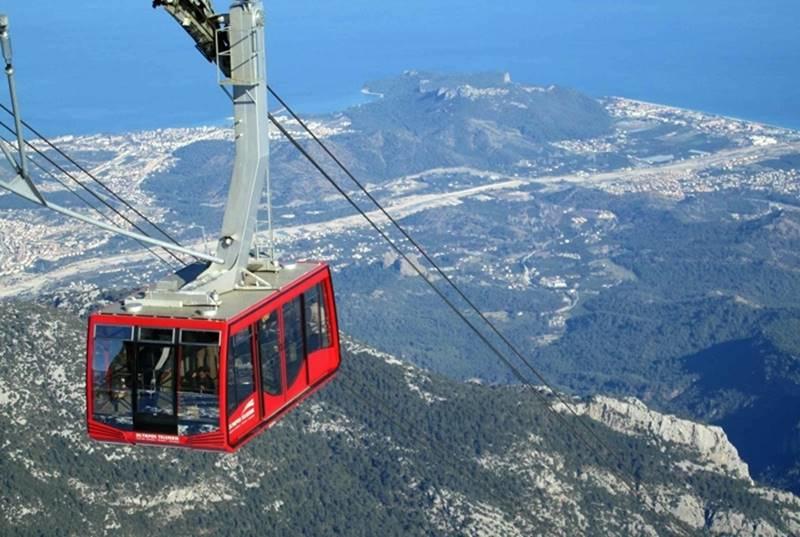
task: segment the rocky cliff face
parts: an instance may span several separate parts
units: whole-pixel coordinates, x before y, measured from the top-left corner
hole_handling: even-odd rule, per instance
[[[652,411],[642,402],[634,398],[616,399],[597,395],[586,402],[576,403],[573,408],[579,413],[586,415],[616,431],[624,434],[650,438],[654,442],[664,442],[685,447],[693,451],[704,464],[706,468],[735,478],[751,481],[747,465],[741,460],[736,449],[729,441],[722,427],[704,425]],[[565,407],[559,410],[565,413]]]
[[[234,456],[94,444],[85,437],[83,419],[84,322],[67,313],[19,302],[3,302],[0,312],[0,444],[5,455],[0,461],[0,532],[4,535],[81,535],[210,534],[249,535],[267,528],[281,535],[565,535],[685,535],[788,536],[800,533],[800,501],[796,496],[753,485],[745,466],[721,430],[654,412],[638,401],[600,397],[573,401],[578,419],[545,392],[449,381],[353,341],[347,341],[344,368],[333,384]],[[592,419],[587,423],[613,452],[593,451],[573,436],[584,415]],[[558,419],[543,407],[540,396],[561,413]]]
[[[784,535],[787,529],[790,535],[800,534],[800,498],[791,494],[756,486],[751,478],[747,464],[743,461],[721,427],[704,425],[651,410],[642,402],[634,398],[617,399],[601,396],[597,396],[573,405],[575,411],[623,434],[642,438],[654,445],[685,448],[686,460],[676,462],[676,466],[686,473],[711,472],[748,483],[755,494],[769,500],[779,507],[785,529],[780,530],[764,519],[750,519],[742,513],[722,508],[709,510],[708,503],[691,493],[681,494],[680,487],[662,488],[654,492],[660,504],[667,505],[670,513],[695,529],[704,529],[715,535],[738,535],[769,536]],[[565,406],[556,404],[559,412],[569,412]]]

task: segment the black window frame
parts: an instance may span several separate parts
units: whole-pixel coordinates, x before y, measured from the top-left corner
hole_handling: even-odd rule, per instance
[[[302,293],[294,298],[284,303],[281,308],[283,331],[283,343],[286,383],[287,391],[291,389],[297,382],[308,356],[305,331],[305,307]],[[299,351],[300,357],[298,360],[291,362],[292,369],[290,369],[290,343],[287,317],[287,309],[294,303],[299,304],[298,310],[299,314],[299,318],[296,324],[299,328],[299,334],[295,334],[298,338],[294,344],[299,343]]]
[[[135,342],[134,337],[135,333],[133,325],[111,325],[97,324],[94,328],[94,335],[92,343],[92,387],[93,411],[92,418],[121,429],[130,430],[133,426]],[[108,344],[116,341],[120,346],[119,351],[113,356],[109,355],[107,364],[99,377],[96,365],[100,358],[99,354],[100,350],[98,343]],[[101,412],[103,393],[108,400],[104,402],[111,407],[108,412]],[[114,360],[124,355],[124,360],[115,366]],[[97,382],[105,376],[103,383]]]
[[[326,300],[327,296],[325,287],[322,281],[310,289],[303,293],[303,308],[306,352],[306,356],[318,351],[332,347],[331,328],[329,316],[329,309]],[[309,306],[309,296],[314,296],[313,304],[314,302],[317,312],[317,323],[312,323],[313,320],[309,314],[311,310]],[[312,329],[314,324],[318,325],[314,331],[317,334],[312,334]],[[313,335],[318,335],[318,341],[312,341]]]
[[[283,367],[282,336],[281,325],[281,308],[277,308],[264,315],[257,323],[257,346],[261,379],[261,392],[273,397],[277,397],[285,394]],[[274,343],[275,349],[272,375],[266,367],[267,363],[265,349],[268,345],[271,346],[273,342],[264,339],[264,335],[269,332],[265,328],[265,321],[274,323]],[[275,376],[274,373],[277,373],[277,385],[272,385],[267,388],[267,379]]]
[[[246,399],[254,394],[256,390],[256,364],[254,363],[253,342],[253,326],[249,325],[238,332],[229,336],[226,363],[226,412],[229,417]],[[242,333],[247,333],[248,349],[251,373],[249,393],[240,392],[240,387],[246,384],[239,383],[239,376],[236,361],[238,357],[235,353],[236,347],[233,340]],[[232,385],[235,389],[235,397],[232,399]]]
[[[181,427],[185,427],[185,435],[190,436],[196,434],[218,431],[221,427],[220,405],[222,357],[221,344],[222,332],[217,330],[201,330],[181,329],[178,334],[177,345],[178,351],[176,367],[178,374],[176,389],[178,400],[177,412],[179,427],[179,434],[182,434]],[[198,357],[192,354],[199,349],[205,349],[207,354],[211,348],[216,354],[215,360],[206,354],[204,367],[208,368],[208,364],[212,361],[216,362],[216,371],[209,370],[209,377],[214,385],[214,392],[205,392],[201,386],[199,390],[194,384],[188,385],[184,382],[188,374],[187,363],[198,361]],[[200,404],[198,398],[207,397],[210,403],[212,396],[217,414],[196,417],[186,413],[187,407],[187,400],[194,398],[195,407],[200,410]],[[191,371],[199,371],[196,362]],[[210,409],[211,405],[203,407]]]
[[[136,331],[136,342],[170,345],[175,344],[176,338],[177,328],[162,328],[142,327],[138,327]],[[145,335],[152,335],[150,334],[158,336],[153,338],[145,337]],[[169,333],[169,339],[164,338],[168,335]]]
[[[138,338],[135,343],[134,374],[133,382],[134,386],[133,409],[135,426],[142,416],[147,416],[151,413],[142,411],[140,397],[148,394],[148,399],[152,401],[152,394],[145,393],[150,391],[148,387],[155,385],[156,392],[160,392],[165,383],[169,386],[168,396],[157,396],[156,400],[159,404],[158,409],[164,411],[157,414],[158,419],[162,418],[175,422],[177,428],[178,406],[177,380],[178,347],[175,341],[175,328],[173,332],[172,341],[161,341],[145,340]],[[154,368],[164,358],[154,359],[155,354],[148,353],[155,352],[160,348],[163,355],[163,349],[169,349],[169,357],[164,360],[171,362],[170,367]],[[149,355],[153,368],[147,369],[143,367],[143,356]],[[140,372],[144,377],[145,372],[150,372],[150,384],[143,382],[139,383]],[[172,406],[171,412],[167,413],[165,408],[160,405],[164,401],[170,401]],[[157,374],[162,376],[169,374],[166,378],[167,384],[162,378],[156,377]]]

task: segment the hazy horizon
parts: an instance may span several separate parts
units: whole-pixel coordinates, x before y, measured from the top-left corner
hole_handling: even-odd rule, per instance
[[[361,101],[360,88],[368,80],[396,75],[407,69],[447,72],[509,71],[517,82],[566,85],[595,96],[617,95],[800,129],[800,91],[795,67],[800,63],[800,34],[794,28],[800,5],[783,0],[765,5],[714,0],[699,5],[683,0],[667,4],[603,0],[587,5],[577,0],[493,3],[483,0],[463,5],[447,0],[433,4],[419,0],[403,3],[363,1],[316,3],[279,0],[267,2],[270,82],[295,106],[306,113],[334,112]],[[107,132],[216,123],[231,115],[225,98],[217,87],[215,71],[193,50],[193,45],[166,13],[151,9],[150,2],[87,0],[79,7],[54,0],[33,3],[14,0],[2,8],[11,18],[18,82],[26,119],[50,134]],[[226,2],[214,2],[222,10]]]

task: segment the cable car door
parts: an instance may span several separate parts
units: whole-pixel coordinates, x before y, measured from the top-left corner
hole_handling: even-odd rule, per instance
[[[258,343],[261,372],[261,379],[264,408],[264,414],[269,417],[273,415],[283,407],[286,401],[286,394],[284,388],[285,373],[283,368],[282,351],[280,337],[278,310],[276,309],[264,315],[258,323]]]
[[[134,413],[133,418],[135,431],[149,432],[176,435],[178,422],[177,411],[176,370],[175,347],[171,340],[161,342],[142,342],[137,344],[134,362],[134,388],[133,393]],[[143,337],[164,337],[164,334],[173,330],[142,330]]]
[[[255,352],[254,326],[246,325],[245,327],[233,332],[229,339],[226,362],[226,375],[227,379],[226,392],[226,404],[228,419],[228,435],[229,441],[233,446],[250,433],[258,423],[261,417],[260,410],[261,405],[256,392]]]
[[[286,377],[286,392],[287,400],[293,400],[309,388],[308,379],[303,309],[303,297],[300,295],[286,303],[282,306],[283,336],[283,343]]]

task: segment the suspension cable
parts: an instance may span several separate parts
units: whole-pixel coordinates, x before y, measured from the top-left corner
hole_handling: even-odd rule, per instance
[[[524,386],[532,390],[545,404],[545,408],[553,414],[564,425],[573,432],[574,436],[597,456],[598,452],[594,445],[569,422],[551,406],[544,395],[538,391],[533,383],[500,351],[433,282],[422,270],[375,222],[353,199],[319,164],[273,115],[268,113],[269,119],[283,135],[326,180],[332,185],[398,255],[402,257],[452,311],[491,351],[512,373]],[[581,415],[557,392],[547,382],[546,386],[550,391],[577,419],[581,423],[615,460],[616,464],[622,466],[622,458],[617,454],[584,422]],[[619,476],[630,492],[642,501],[634,480],[620,470],[614,473]],[[643,498],[651,505],[642,505],[655,512],[659,503],[645,493]]]
[[[403,236],[431,265],[434,269],[459,296],[525,365],[528,369],[577,420],[610,455],[615,454],[592,428],[583,421],[582,417],[517,348],[480,310],[443,270],[418,242],[385,209],[363,185],[270,86],[269,91],[322,149],[344,172]],[[495,346],[433,282],[422,270],[375,222],[331,177],[273,115],[269,113],[269,119],[290,142],[328,181],[369,224],[417,273],[440,298],[505,365],[522,384],[533,389],[533,393],[543,400],[546,408],[566,426],[597,455],[597,451],[563,416],[553,409],[545,397],[516,366],[501,353]],[[179,244],[176,239],[134,207],[26,122],[22,124],[59,154],[98,184],[114,198],[146,222],[174,244]],[[149,236],[143,229],[26,140],[26,145],[144,235]],[[97,212],[102,213],[31,158],[36,166],[44,171]],[[621,476],[628,489],[638,497],[637,488],[625,476]],[[0,125],[13,134],[14,130],[0,120]],[[0,102],[0,108],[10,114],[14,113]],[[184,262],[172,252],[166,250],[176,261]],[[162,261],[167,262],[148,247],[149,251]]]
[[[106,215],[79,193],[62,180],[51,171],[46,169],[44,166],[34,159],[32,155],[26,153],[26,158],[31,164],[64,188],[89,208],[99,215],[103,219],[107,220],[112,223],[114,222]],[[137,240],[137,242],[151,254],[164,264],[171,270],[177,269],[178,267],[160,255],[148,245],[141,241]],[[0,134],[0,141],[10,144],[8,140]]]
[[[134,228],[145,236],[150,236],[145,230],[126,215],[113,206],[109,202],[87,186],[82,182],[34,145],[30,141],[26,140],[26,146],[32,149],[38,155],[87,192],[93,197]],[[168,254],[182,265],[185,262],[173,252],[167,249],[164,249]],[[13,134],[13,129],[0,119],[0,125]]]
[[[171,242],[177,245],[181,245],[173,236],[146,216],[114,191],[102,181],[58,147],[28,123],[22,119],[21,124],[32,132],[36,136],[40,139],[78,169],[99,185],[114,198],[136,214],[140,218],[146,222],[160,233]],[[13,115],[13,112],[2,103],[0,103],[0,107],[9,114]],[[183,261],[178,259],[182,264]]]
[[[480,318],[489,328],[513,353],[544,386],[551,390],[561,404],[565,406],[575,417],[579,417],[576,411],[545,377],[518,348],[514,343],[497,328],[496,324],[489,319],[427,252],[407,231],[382,205],[363,184],[353,174],[316,134],[309,127],[303,119],[276,93],[272,87],[268,87],[269,92],[286,110],[321,148],[365,195],[403,236],[430,264],[434,269],[445,281]],[[607,451],[612,452],[609,448],[595,432],[585,424],[580,418],[579,421],[587,430]]]

